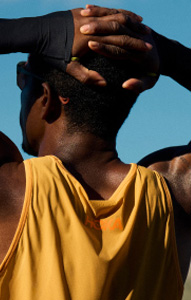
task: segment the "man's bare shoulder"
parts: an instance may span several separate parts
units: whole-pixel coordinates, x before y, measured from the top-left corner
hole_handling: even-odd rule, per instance
[[[23,159],[19,151],[14,143],[6,136],[0,131],[0,209],[1,213],[0,215],[2,219],[5,214],[11,214],[14,212],[13,208],[17,209],[18,206],[22,205],[24,197],[25,189],[25,171],[24,166]]]
[[[158,172],[165,178],[168,184],[171,193],[173,197],[181,206],[187,214],[191,215],[191,144],[182,146],[165,148],[155,152],[142,159],[142,160],[138,163],[142,165]]]
[[[22,156],[20,152],[16,146],[4,133],[0,132],[0,165],[3,165],[4,163],[11,162],[16,162],[21,163],[23,160]]]

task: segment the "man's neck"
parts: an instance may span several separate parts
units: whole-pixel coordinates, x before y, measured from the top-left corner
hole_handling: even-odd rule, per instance
[[[112,160],[114,160],[118,157],[115,145],[116,145],[115,140],[107,141],[95,136],[95,135],[88,133],[83,133],[80,132],[72,134],[65,134],[62,136],[53,136],[49,135],[47,139],[46,136],[41,143],[39,151],[39,156],[43,156],[52,154],[58,157],[63,163],[63,164],[77,169],[79,168],[83,168],[84,165],[93,164],[97,165],[102,164],[106,164]]]
[[[63,163],[63,164],[68,170],[83,186],[91,199],[95,198],[98,199],[106,199],[112,194],[126,175],[129,169],[129,166],[124,164],[119,160],[115,146],[115,140],[111,141],[106,141],[88,133],[76,133],[71,135],[66,135],[62,138],[54,138],[54,136],[43,140],[40,147],[39,156],[50,155],[56,155]]]

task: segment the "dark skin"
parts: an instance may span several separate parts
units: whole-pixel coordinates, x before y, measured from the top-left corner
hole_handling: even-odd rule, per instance
[[[28,115],[26,124],[24,124],[28,142],[33,151],[39,156],[50,155],[54,155],[61,159],[64,165],[79,181],[85,189],[90,199],[108,199],[113,193],[129,172],[130,164],[125,164],[118,158],[115,146],[115,140],[105,141],[91,134],[84,133],[68,134],[67,129],[68,121],[64,112],[64,106],[67,105],[67,99],[54,94],[47,83],[43,83],[43,92],[35,101]],[[15,233],[19,220],[22,209],[25,193],[25,173],[23,161],[20,152],[12,142],[1,133],[0,138],[0,156],[1,160],[0,177],[0,262],[4,259]],[[190,154],[186,153],[177,157],[175,156],[160,161],[156,159],[147,162],[147,167],[157,171],[163,175],[167,181],[173,199],[176,230],[176,237],[179,254],[179,260],[183,279],[185,280],[191,252],[190,231],[190,216],[191,210],[190,189],[191,187],[189,183],[191,160]],[[25,88],[31,90],[31,95],[34,88],[34,79],[29,77]],[[151,86],[151,83],[144,79],[139,79],[138,85],[142,84],[141,90]],[[96,52],[104,52],[106,48],[102,46]],[[103,15],[109,15],[110,10]],[[115,55],[111,51],[109,56]],[[49,122],[50,118],[55,122]],[[107,47],[107,55],[109,50]],[[181,182],[178,178],[182,178]],[[92,175],[92,168],[94,171]]]
[[[31,148],[41,156],[52,154],[60,158],[64,165],[80,182],[84,187],[90,199],[108,199],[113,193],[129,171],[130,166],[124,164],[118,159],[115,147],[115,140],[107,142],[98,138],[91,134],[80,133],[72,134],[67,134],[67,119],[64,112],[64,105],[67,105],[65,99],[61,97],[55,97],[47,83],[43,83],[43,94],[34,103],[27,118],[26,129],[27,138]],[[25,172],[23,163],[19,151],[12,142],[6,138],[6,142],[2,148],[2,164],[0,172],[1,181],[0,195],[1,199],[0,214],[0,260],[2,261],[6,254],[12,240],[19,221],[24,199],[25,189]],[[34,78],[28,78],[25,89],[33,89],[34,85]],[[7,150],[11,148],[10,154],[6,160]],[[1,141],[5,141],[5,136],[1,133]],[[51,123],[49,121],[50,116],[56,120]],[[94,168],[94,175],[90,172]]]
[[[98,142],[94,137],[81,136],[80,142],[77,136],[72,138],[73,144],[83,149],[77,155],[75,148],[71,149],[71,137],[66,136],[66,127],[59,129],[65,136],[64,143],[60,149],[59,140],[62,138],[57,136],[58,129],[61,125],[60,118],[55,117],[55,122],[53,122],[51,128],[48,127],[51,108],[55,112],[57,117],[60,113],[60,105],[66,103],[65,99],[60,99],[55,103],[55,95],[51,94],[49,86],[44,85],[43,94],[31,109],[30,114],[35,110],[35,116],[40,117],[34,122],[32,118],[32,124],[28,128],[33,128],[38,133],[35,137],[31,131],[27,135],[35,152],[39,155],[53,154],[59,157],[70,171],[78,178],[87,191],[90,199],[105,199],[109,197],[128,172],[129,166],[123,166],[117,157],[115,146],[115,140],[108,144],[103,141]],[[134,49],[141,53],[141,56],[149,52],[150,48],[145,45],[145,42],[140,39],[137,34],[146,35],[149,30],[143,25],[141,25],[142,18],[130,12],[96,7],[87,6],[86,10],[81,13],[81,9],[72,10],[74,21],[75,33],[72,51],[72,56],[81,56],[88,51],[91,45],[90,41],[98,41],[106,48],[101,51],[106,55],[115,56],[118,51],[116,44],[120,42],[120,37],[122,33],[125,38],[123,45],[125,48]],[[25,193],[25,173],[23,159],[17,147],[1,131],[0,136],[0,263],[4,259],[16,231],[22,210]],[[67,68],[67,72],[82,82],[98,85],[105,85],[105,80],[96,72],[86,69],[77,62],[71,62]],[[80,32],[80,28],[87,23],[93,24],[96,31],[96,35],[85,35]],[[96,181],[88,172],[88,166],[92,167],[101,156],[99,167],[96,164]],[[115,175],[115,166],[119,166],[122,174]],[[48,129],[51,137],[51,144],[47,139],[47,131]],[[109,41],[105,44],[104,38],[111,34]],[[91,158],[87,161],[87,151],[91,151]],[[99,174],[99,170],[105,168],[105,173]],[[27,124],[31,120],[29,114]],[[108,166],[112,166],[112,173]],[[94,151],[92,151],[92,145],[94,145]],[[29,80],[28,85],[32,84]],[[75,156],[75,164],[73,159]],[[98,185],[102,180],[102,184]]]
[[[191,257],[191,238],[190,240],[191,232],[191,199],[190,201],[191,187],[190,181],[191,175],[191,145],[190,143],[187,145],[162,149],[151,154],[141,160],[138,164],[149,168],[157,171],[164,177],[168,185],[170,190],[173,203],[175,224],[176,237],[179,260],[183,279],[184,281],[186,278],[190,263]]]
[[[147,72],[158,72],[159,66],[159,59],[156,47],[152,37],[151,30],[143,24],[141,23],[142,18],[131,12],[120,9],[109,9],[97,6],[87,5],[85,10],[76,9],[72,11],[75,27],[75,37],[72,52],[72,56],[76,56],[80,57],[90,49],[102,55],[115,59],[123,59],[137,62],[138,64],[142,64]],[[71,62],[67,67],[67,72],[80,81],[86,84],[93,84],[102,86],[106,85],[106,80],[96,72],[88,69],[83,66],[78,62]],[[123,87],[127,89],[132,90],[138,94],[143,91],[152,88],[157,81],[158,77],[150,77],[146,73],[144,77],[138,78],[132,78],[124,82]],[[88,27],[83,28],[88,25]]]
[[[43,83],[43,93],[35,102],[31,109],[27,119],[26,128],[26,132],[30,146],[38,152],[38,156],[42,156],[51,154],[56,156],[62,161],[64,165],[79,181],[85,189],[90,199],[107,199],[111,196],[128,173],[130,168],[130,164],[125,164],[118,158],[115,146],[115,140],[105,141],[90,134],[85,133],[67,134],[67,119],[64,112],[64,105],[67,105],[67,99],[55,96],[47,83]],[[176,238],[179,255],[179,259],[183,280],[185,280],[189,265],[191,253],[191,242],[190,237],[191,229],[190,214],[191,210],[190,191],[191,160],[190,147],[185,147],[179,148],[174,148],[180,152],[175,151],[169,158],[169,151],[165,162],[166,153],[162,156],[160,161],[160,153],[152,159],[144,161],[144,159],[141,164],[157,171],[164,176],[168,184],[173,200],[176,231]],[[2,261],[6,254],[12,240],[19,221],[24,199],[25,189],[25,172],[21,156],[17,148],[1,133],[1,139],[3,146],[1,150],[2,165],[0,171],[1,182],[0,196],[2,200],[0,208],[0,260]],[[34,84],[33,79],[29,77],[26,88],[32,89]],[[50,116],[56,120],[51,123],[49,121]],[[33,131],[34,127],[38,130],[38,135]]]

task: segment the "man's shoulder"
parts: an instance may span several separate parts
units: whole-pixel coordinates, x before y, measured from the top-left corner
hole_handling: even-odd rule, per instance
[[[148,167],[153,164],[160,162],[168,162],[172,160],[173,158],[178,157],[185,154],[191,153],[191,143],[190,143],[187,145],[176,146],[168,147],[164,148],[153,152],[141,159],[138,163],[139,164],[143,166]]]
[[[187,214],[191,214],[191,151],[190,144],[183,146],[165,148],[151,154],[145,158],[140,161],[141,164],[151,169],[156,171],[160,174],[165,178],[169,188],[172,196],[181,206]]]
[[[0,166],[1,166],[6,163],[11,162],[13,162],[22,163],[23,159],[21,154],[18,148],[17,147],[4,133],[0,132]]]
[[[25,186],[25,171],[22,157],[18,149],[14,143],[4,134],[0,131],[0,208],[2,213],[1,216],[3,215],[3,212],[8,213],[14,207],[18,206],[22,202],[24,198]]]
[[[20,198],[22,202],[24,198],[25,188],[25,171],[24,164],[22,163],[14,162],[10,162],[8,163],[4,163],[0,168],[0,206],[1,208],[5,206],[5,204],[7,208],[11,202],[13,205],[17,205],[17,201],[18,203]]]

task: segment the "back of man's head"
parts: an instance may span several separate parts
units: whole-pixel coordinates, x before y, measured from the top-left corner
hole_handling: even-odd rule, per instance
[[[30,64],[35,72],[46,80],[58,95],[69,98],[69,102],[64,106],[64,110],[68,123],[68,133],[79,132],[89,132],[101,138],[109,140],[115,138],[119,129],[128,115],[131,108],[135,102],[137,97],[135,93],[126,90],[122,88],[122,83],[129,78],[140,76],[143,72],[137,69],[137,65],[123,61],[115,61],[98,55],[94,53],[88,53],[80,62],[89,69],[95,70],[103,76],[107,81],[107,86],[105,87],[88,86],[81,83],[69,75],[58,70],[54,69],[47,64],[43,63],[43,60],[39,57],[32,55],[29,58]]]

